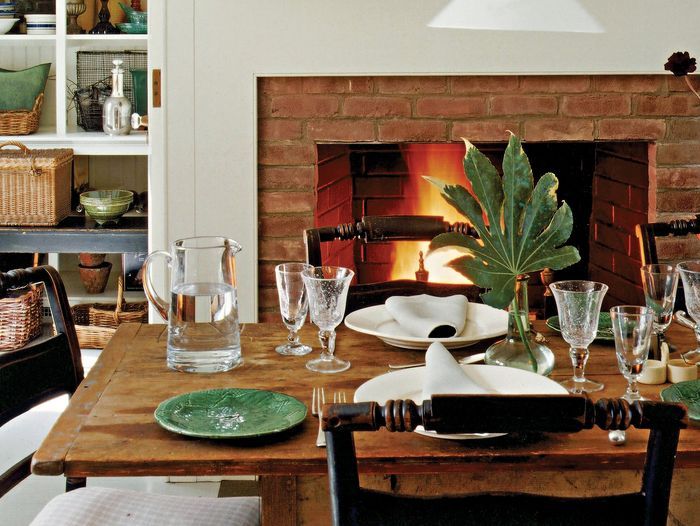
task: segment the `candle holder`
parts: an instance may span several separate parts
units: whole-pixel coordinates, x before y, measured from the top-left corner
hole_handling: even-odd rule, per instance
[[[108,6],[108,0],[101,0],[102,6],[98,14],[98,18],[99,20],[98,24],[89,31],[90,34],[118,34],[121,32],[109,22],[111,15]]]
[[[68,24],[66,30],[67,34],[82,34],[84,31],[77,22],[77,17],[86,11],[84,0],[68,0],[66,3],[66,12],[68,16]]]

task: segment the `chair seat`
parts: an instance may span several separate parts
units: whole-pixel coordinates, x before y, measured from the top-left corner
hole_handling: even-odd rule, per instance
[[[127,525],[150,526],[259,526],[260,505],[258,497],[235,497],[223,498],[201,497],[187,497],[151,494],[135,491],[96,487],[79,489],[59,495],[51,500],[36,517],[30,526],[106,526]]]

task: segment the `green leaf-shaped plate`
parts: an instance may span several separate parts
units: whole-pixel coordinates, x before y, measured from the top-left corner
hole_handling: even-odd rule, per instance
[[[614,341],[614,337],[610,315],[609,313],[600,313],[598,329],[595,340]],[[552,329],[561,332],[558,315],[546,319],[546,325]]]
[[[307,411],[305,404],[293,397],[279,392],[251,389],[228,388],[208,390],[186,393],[163,401],[156,409],[154,415],[157,422],[167,430],[184,435],[205,438],[252,438],[282,432],[299,424],[305,419]]]
[[[662,400],[668,402],[679,402],[683,404],[687,407],[689,419],[700,420],[700,380],[692,380],[690,381],[680,382],[662,390],[660,394]]]

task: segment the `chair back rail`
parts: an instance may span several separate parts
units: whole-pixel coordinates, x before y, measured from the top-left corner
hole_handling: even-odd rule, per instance
[[[686,408],[680,404],[646,401],[630,403],[623,399],[604,399],[594,402],[585,396],[436,395],[418,405],[410,400],[391,400],[384,403],[328,404],[324,406],[322,420],[326,438],[333,524],[339,526],[388,523],[418,525],[429,519],[436,524],[468,524],[471,516],[480,524],[614,524],[666,525],[672,475],[680,429],[687,427]],[[485,494],[446,498],[415,498],[385,494],[360,488],[353,436],[354,431],[375,431],[384,428],[392,432],[409,432],[419,425],[439,433],[514,432],[576,432],[596,426],[604,430],[627,429],[631,427],[650,430],[641,491],[632,494],[576,499],[514,494]]]
[[[366,216],[356,222],[304,230],[307,263],[316,266],[323,265],[322,244],[327,242],[356,239],[364,243],[374,243],[392,241],[429,241],[441,233],[456,232],[478,237],[476,231],[466,223],[449,223],[439,216],[416,216],[395,215],[391,216]],[[346,309],[346,314],[362,308],[383,303],[390,296],[402,296],[420,294],[429,294],[437,296],[446,296],[456,294],[464,294],[471,301],[479,301],[480,288],[474,285],[437,283],[409,280],[395,280],[386,282],[352,285],[349,292]]]
[[[65,289],[59,274],[50,266],[29,268],[0,273],[0,298],[10,289],[43,282],[53,318],[54,335],[46,335],[17,350],[0,353],[0,427],[39,404],[54,397],[65,394],[72,395],[82,380],[84,374],[78,341]],[[30,455],[0,475],[0,496],[5,494],[30,473]]]
[[[642,264],[655,264],[659,263],[656,241],[658,237],[679,236],[683,236],[691,234],[700,234],[700,213],[694,217],[696,218],[688,220],[684,219],[673,220],[669,222],[659,222],[636,225],[635,230],[640,246],[640,251]]]

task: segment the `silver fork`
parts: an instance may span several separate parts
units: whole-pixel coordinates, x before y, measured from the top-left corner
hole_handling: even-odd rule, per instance
[[[319,426],[316,443],[316,447],[326,447],[325,433],[322,429],[321,415],[322,417],[322,407],[325,402],[325,393],[323,387],[319,388],[313,388],[312,395],[312,415],[319,417]],[[347,401],[346,395],[344,391],[337,391],[333,393],[333,403],[346,403]]]
[[[316,447],[325,447],[326,443],[325,440],[325,436],[321,426],[321,421],[322,407],[325,402],[325,393],[323,387],[314,387],[312,391],[312,400],[311,409],[312,415],[317,417],[319,421],[318,432],[316,442]]]

